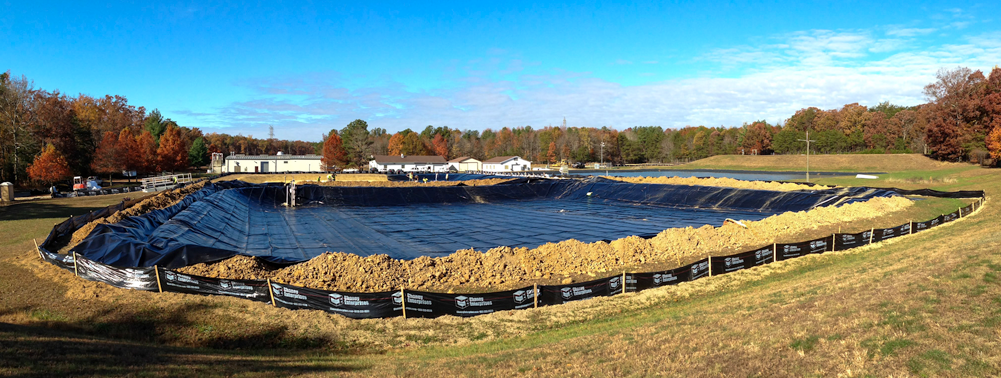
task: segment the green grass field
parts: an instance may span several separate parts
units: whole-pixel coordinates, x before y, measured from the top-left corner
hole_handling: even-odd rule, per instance
[[[349,321],[315,311],[290,311],[232,298],[126,291],[76,279],[73,275],[38,261],[31,239],[44,237],[55,222],[121,200],[111,197],[40,201],[0,209],[0,328],[0,375],[21,376],[291,376],[717,376],[766,377],[839,376],[877,377],[998,376],[1001,372],[1001,265],[998,211],[991,200],[1001,191],[1001,176],[992,170],[960,165],[935,166],[928,160],[927,169],[899,169],[874,180],[839,178],[817,180],[821,184],[958,190],[983,189],[989,194],[984,209],[962,220],[929,231],[853,250],[805,257],[676,286],[558,306],[466,319],[400,319]],[[967,203],[959,200],[916,201],[921,214],[941,214]],[[886,162],[861,162],[870,166],[891,165]],[[859,155],[856,159],[877,159],[881,156]]]

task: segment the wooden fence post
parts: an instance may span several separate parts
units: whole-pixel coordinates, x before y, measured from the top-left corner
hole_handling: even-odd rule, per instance
[[[36,250],[39,254],[40,258],[44,261],[44,255],[43,257],[41,250],[40,252],[40,248],[37,243],[36,239],[33,238],[33,241],[36,247]]]
[[[77,260],[78,258],[77,253],[75,252],[73,252],[74,266],[74,271],[75,275],[79,277]]]
[[[532,307],[537,308],[538,306],[538,295],[539,297],[538,285],[536,282],[533,287],[534,297],[534,306]]]
[[[405,290],[401,285],[401,292],[400,290],[401,295],[402,313],[404,319],[407,319],[406,308]]]
[[[154,265],[155,276],[157,281],[158,289],[159,293],[161,293],[163,292],[160,278],[158,267],[157,265]]]
[[[270,278],[268,278],[267,281],[267,283],[271,300],[273,306],[277,307],[275,300]]]
[[[914,222],[912,221],[910,221],[909,231],[909,235],[912,234],[913,234],[914,226],[913,227]]]
[[[869,245],[870,244],[872,244],[874,236],[874,228],[871,228],[870,235]]]
[[[777,243],[773,243],[773,262],[776,262],[777,260]]]
[[[712,277],[712,263],[711,256],[710,254],[707,258],[708,262],[708,277]]]

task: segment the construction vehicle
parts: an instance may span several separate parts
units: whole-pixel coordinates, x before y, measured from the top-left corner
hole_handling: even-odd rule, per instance
[[[100,190],[101,188],[93,176],[92,176],[85,180],[80,176],[75,176],[73,179],[73,190],[76,192],[83,191]]]

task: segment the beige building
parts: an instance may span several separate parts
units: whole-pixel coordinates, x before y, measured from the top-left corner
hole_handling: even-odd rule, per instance
[[[270,173],[293,172],[323,172],[322,161],[322,156],[318,155],[283,155],[279,153],[278,155],[248,155],[238,154],[225,157],[225,172],[230,173]]]
[[[458,172],[476,172],[482,170],[482,162],[476,159],[469,157],[462,156],[448,161],[448,166],[449,170],[454,170]]]

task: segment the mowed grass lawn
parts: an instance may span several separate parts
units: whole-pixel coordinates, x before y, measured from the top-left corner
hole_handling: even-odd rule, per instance
[[[298,321],[315,320],[309,312],[261,308],[222,298],[176,295],[189,301],[184,319],[200,321],[176,321],[179,339],[141,337],[151,323],[183,317],[145,313],[142,302],[157,295],[115,289],[113,303],[96,308],[76,301],[74,277],[58,272],[51,266],[15,264],[14,260],[33,258],[32,238],[43,238],[54,223],[100,204],[41,201],[0,210],[0,334],[0,375],[29,376],[73,375],[198,376],[652,376],[826,377],[831,376],[998,376],[1001,372],[1001,228],[997,224],[999,213],[993,199],[1001,192],[1001,176],[995,170],[953,165],[893,172],[877,180],[823,179],[819,183],[950,190],[983,189],[989,194],[985,208],[969,217],[933,230],[855,250],[810,256],[669,288],[523,312],[527,321],[493,322],[497,334],[512,335],[450,345],[434,345],[441,332],[465,332],[460,321],[387,321],[385,328],[359,322],[373,332],[394,333],[406,322],[436,328],[438,333],[402,335],[406,342],[390,348],[352,347],[348,338],[335,343],[310,341],[307,333],[288,334],[239,318],[237,311],[257,311]],[[247,324],[242,336],[238,325],[226,337],[203,348],[175,347],[212,331],[209,327],[225,327],[224,321]],[[245,338],[277,340],[266,347]],[[214,322],[220,311],[230,317]],[[118,201],[109,197],[103,205]]]

